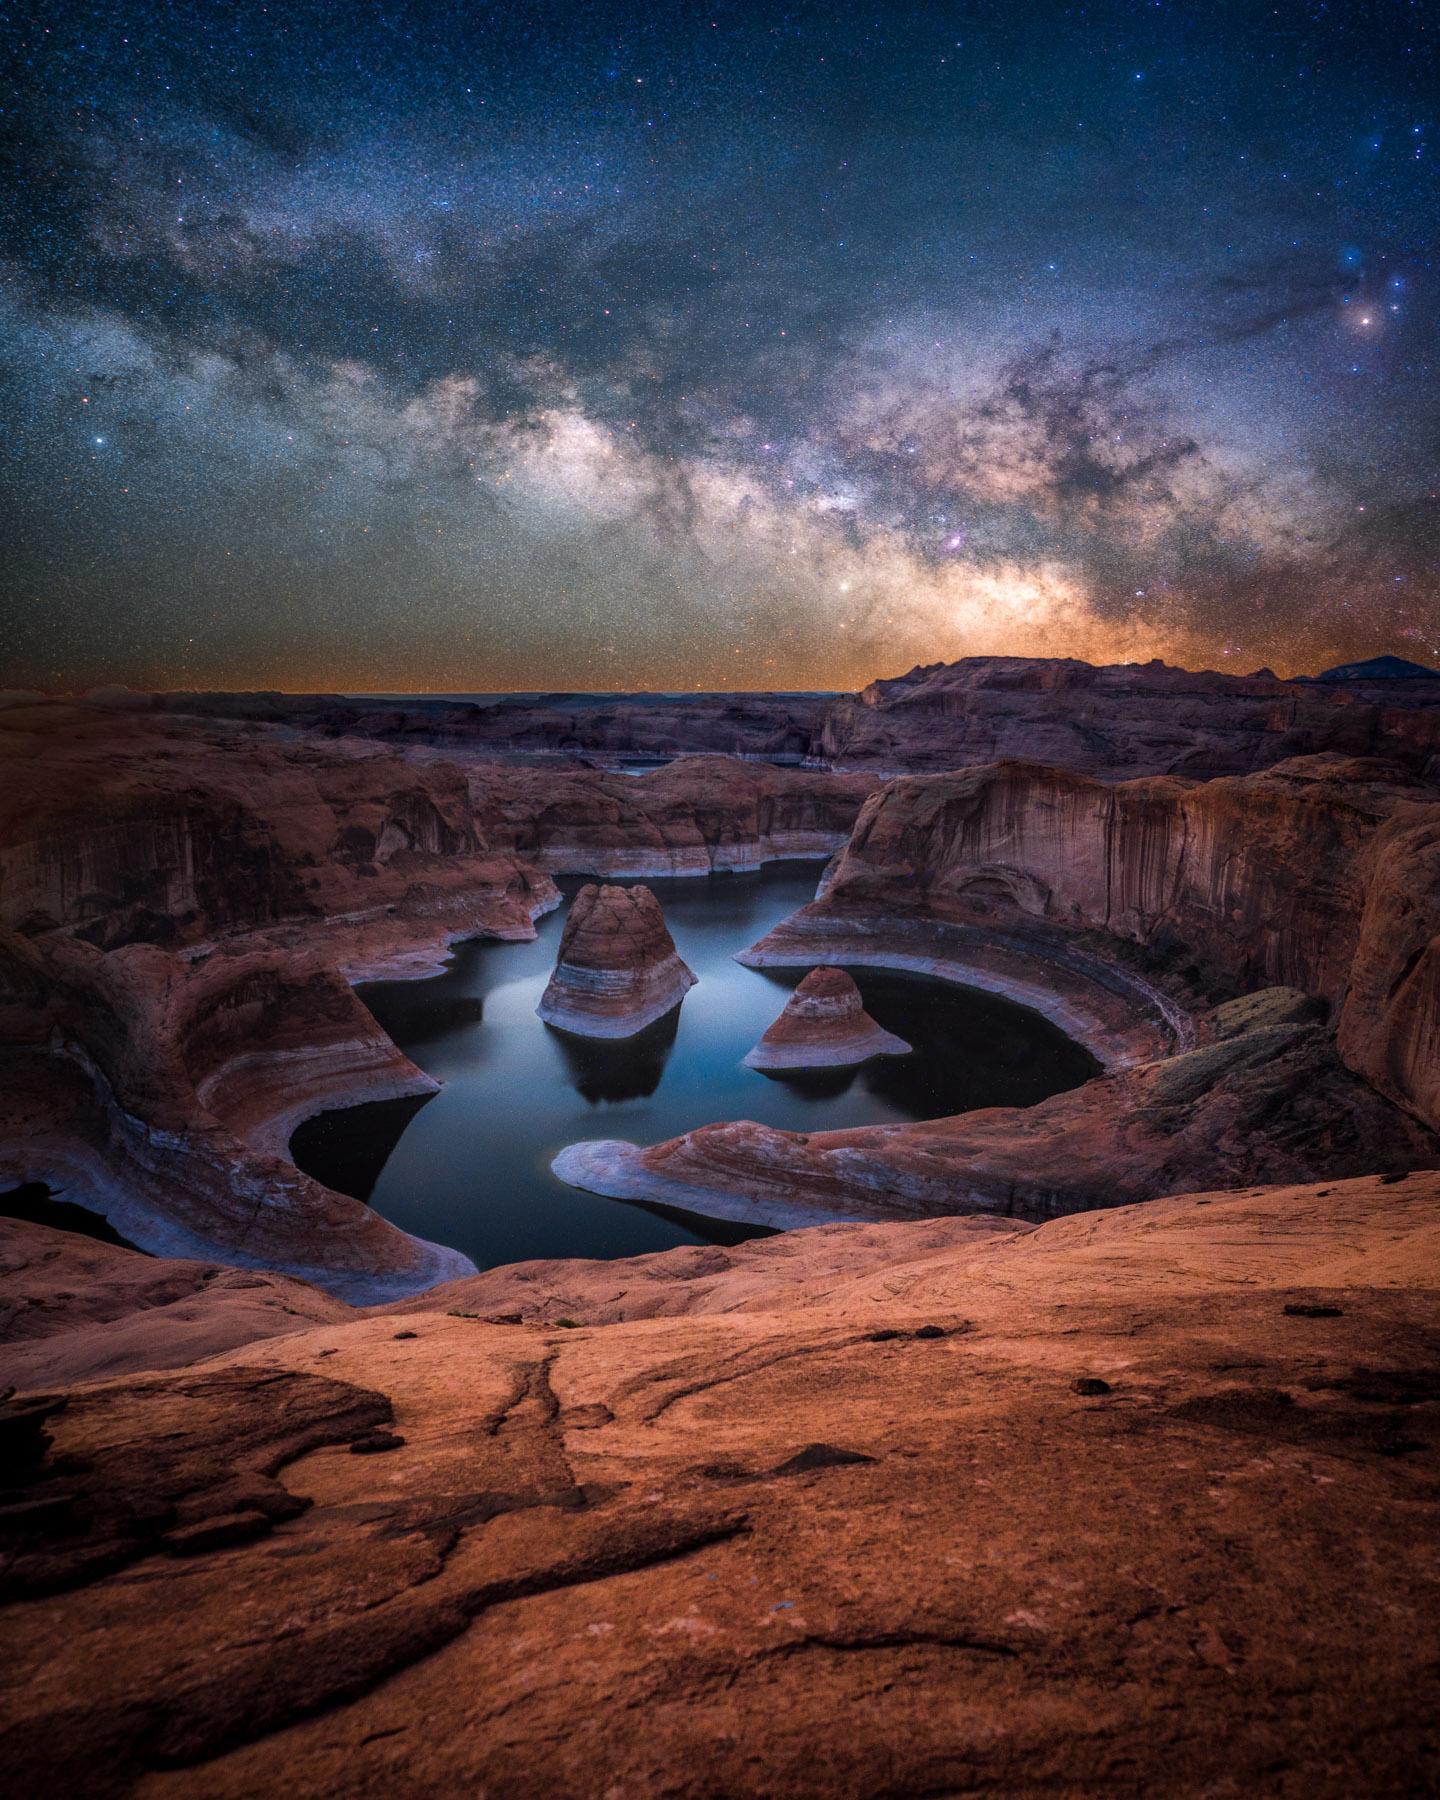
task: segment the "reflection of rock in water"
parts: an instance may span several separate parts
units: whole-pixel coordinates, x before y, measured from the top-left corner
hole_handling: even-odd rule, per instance
[[[829,1068],[779,1068],[758,1070],[767,1079],[783,1083],[789,1090],[806,1099],[813,1100],[833,1099],[845,1093],[854,1082],[860,1066],[852,1064]]]
[[[407,981],[366,984],[359,996],[389,1037],[409,1044],[411,1053],[441,1042],[461,1030],[480,1025],[484,1018],[485,997],[467,993],[438,995],[422,991],[429,984]],[[473,1053],[480,1056],[486,1050],[483,1038],[472,1046]],[[462,953],[480,947],[462,946]]]
[[[914,1047],[911,1056],[876,1059],[860,1072],[865,1089],[917,1119],[994,1105],[995,1072],[1005,1071],[1006,1105],[1028,1105],[1100,1073],[1094,1057],[1048,1022],[1032,1014],[1021,1027],[1012,1004],[977,989],[941,991],[927,978],[899,972],[858,968],[852,971],[867,1010],[882,1027],[901,1036]]]
[[[389,1158],[412,1119],[434,1094],[419,1094],[320,1113],[302,1123],[292,1135],[289,1148],[291,1159],[303,1172],[310,1173],[338,1191],[363,1201],[369,1198]]]
[[[554,1034],[570,1073],[575,1090],[590,1104],[613,1103],[651,1096],[658,1087],[677,1034],[680,1012],[678,1006],[638,1033],[623,1039],[588,1038],[561,1031]]]

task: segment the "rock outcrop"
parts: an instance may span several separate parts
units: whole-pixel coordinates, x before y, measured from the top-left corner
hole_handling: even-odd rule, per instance
[[[336,939],[336,962],[375,941],[378,957],[424,944],[437,962],[449,942],[482,932],[531,936],[533,913],[555,902],[553,885],[506,853],[492,853],[476,825],[464,774],[440,762],[418,764],[359,739],[300,738],[293,731],[51,705],[0,712],[0,769],[17,773],[0,784],[0,925],[33,936],[65,931],[107,949],[142,940],[180,948],[243,932],[294,934],[324,926]]]
[[[854,1065],[876,1056],[908,1054],[912,1046],[879,1026],[866,1012],[855,980],[841,969],[823,967],[812,970],[801,980],[779,1016],[744,1059],[748,1066],[762,1070],[774,1071]]]
[[[573,901],[563,930],[556,966],[536,1012],[548,1024],[581,1035],[608,1038],[631,1037],[672,1010],[697,980],[679,957],[659,903],[649,888],[591,884],[584,886]]]
[[[435,1083],[397,1050],[339,975],[318,957],[232,947],[195,962],[148,943],[106,953],[64,936],[40,945],[0,933],[0,1183],[44,1182],[60,1197],[104,1216],[126,1241],[160,1254],[291,1271],[352,1299],[379,1300],[422,1288],[472,1266],[459,1252],[412,1237],[359,1203],[300,1174],[284,1151],[293,1123],[332,1104],[434,1091]]]
[[[349,1305],[301,1279],[216,1263],[150,1256],[67,1231],[0,1217],[0,1381],[25,1390],[100,1379],[137,1371],[181,1367],[257,1339],[354,1317]]]
[[[337,1793],[755,1793],[826,1800],[862,1793],[1064,1793],[1407,1792],[1435,1786],[1437,1579],[1419,1545],[1439,1478],[1433,1343],[1440,1332],[1440,1178],[1187,1195],[1009,1234],[965,1220],[829,1231],[606,1265],[540,1265],[470,1278],[404,1309],[293,1324],[191,1368],[130,1374],[18,1396],[0,1411],[7,1485],[6,1637],[0,1728],[10,1785],[27,1792],[331,1796]]]
[[[1186,1053],[1118,1070],[1027,1108],[992,1108],[932,1121],[806,1134],[774,1129],[746,1121],[711,1125],[645,1148],[618,1139],[583,1142],[561,1151],[551,1166],[561,1180],[595,1193],[781,1229],[850,1219],[901,1219],[980,1210],[1035,1220],[1112,1205],[1127,1205],[1206,1184],[1226,1187],[1440,1167],[1440,1139],[1342,1066],[1328,1028],[1317,1022],[1307,996],[1283,994],[1242,999],[1238,1020],[1224,1006],[1199,1022],[1204,1043]]]
[[[442,966],[454,941],[479,935],[534,936],[534,915],[559,901],[553,881],[507,853],[492,853],[475,825],[465,776],[441,765],[417,767],[365,741],[309,738],[290,730],[53,705],[12,707],[0,714],[0,922],[0,1025],[0,1182],[38,1181],[106,1218],[125,1239],[151,1251],[298,1273],[354,1298],[380,1299],[429,1285],[470,1265],[458,1252],[407,1236],[358,1203],[300,1175],[285,1155],[290,1129],[310,1112],[363,1100],[432,1092],[436,1084],[401,1054],[354,996],[348,982],[365,975],[418,975]]]

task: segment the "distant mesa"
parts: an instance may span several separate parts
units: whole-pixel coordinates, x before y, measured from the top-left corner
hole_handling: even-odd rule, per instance
[[[1387,654],[1365,660],[1339,665],[1323,672],[1311,679],[1323,683],[1362,682],[1400,680],[1440,680],[1440,669],[1393,655]]]
[[[853,1065],[881,1055],[905,1055],[913,1046],[879,1026],[866,1012],[857,985],[849,973],[834,967],[819,967],[807,974],[797,987],[782,1012],[745,1059],[747,1066],[764,1071],[809,1069]]]
[[[589,1037],[616,1038],[631,1037],[675,1008],[697,979],[679,957],[656,898],[647,886],[626,887],[591,884],[582,888],[571,907],[562,937],[556,967],[536,1012],[548,1025]]]

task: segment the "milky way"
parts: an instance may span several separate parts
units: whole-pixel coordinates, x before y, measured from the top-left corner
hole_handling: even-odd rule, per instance
[[[0,234],[0,339],[6,445],[5,684],[473,690],[545,687],[847,687],[916,662],[996,651],[1293,672],[1381,651],[1440,656],[1436,15],[1402,4],[830,7],[137,5],[11,13],[4,99],[11,195]]]

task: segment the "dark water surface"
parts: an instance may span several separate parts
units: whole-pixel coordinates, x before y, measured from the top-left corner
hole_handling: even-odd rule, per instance
[[[449,969],[429,981],[368,983],[358,991],[379,1022],[415,1062],[446,1085],[432,1098],[388,1101],[321,1115],[298,1128],[290,1147],[298,1166],[422,1237],[459,1247],[482,1267],[543,1256],[615,1257],[703,1241],[731,1242],[754,1233],[722,1222],[604,1199],[567,1188],[549,1173],[548,1162],[566,1143],[613,1136],[649,1144],[717,1120],[748,1119],[788,1129],[813,1131],[941,1116],[985,1106],[1027,1104],[1080,1083],[1097,1071],[1093,1059],[1044,1018],[993,996],[911,975],[853,970],[871,1016],[915,1046],[915,1053],[850,1069],[776,1078],[745,1068],[742,1059],[777,1015],[803,970],[747,971],[732,957],[813,896],[821,865],[786,862],[752,874],[647,882],[660,900],[680,953],[700,980],[675,1013],[628,1041],[578,1039],[545,1026],[534,1013],[552,968],[565,916],[563,909],[539,921],[539,941],[526,944],[480,942],[459,946]],[[568,903],[583,882],[561,882]]]

